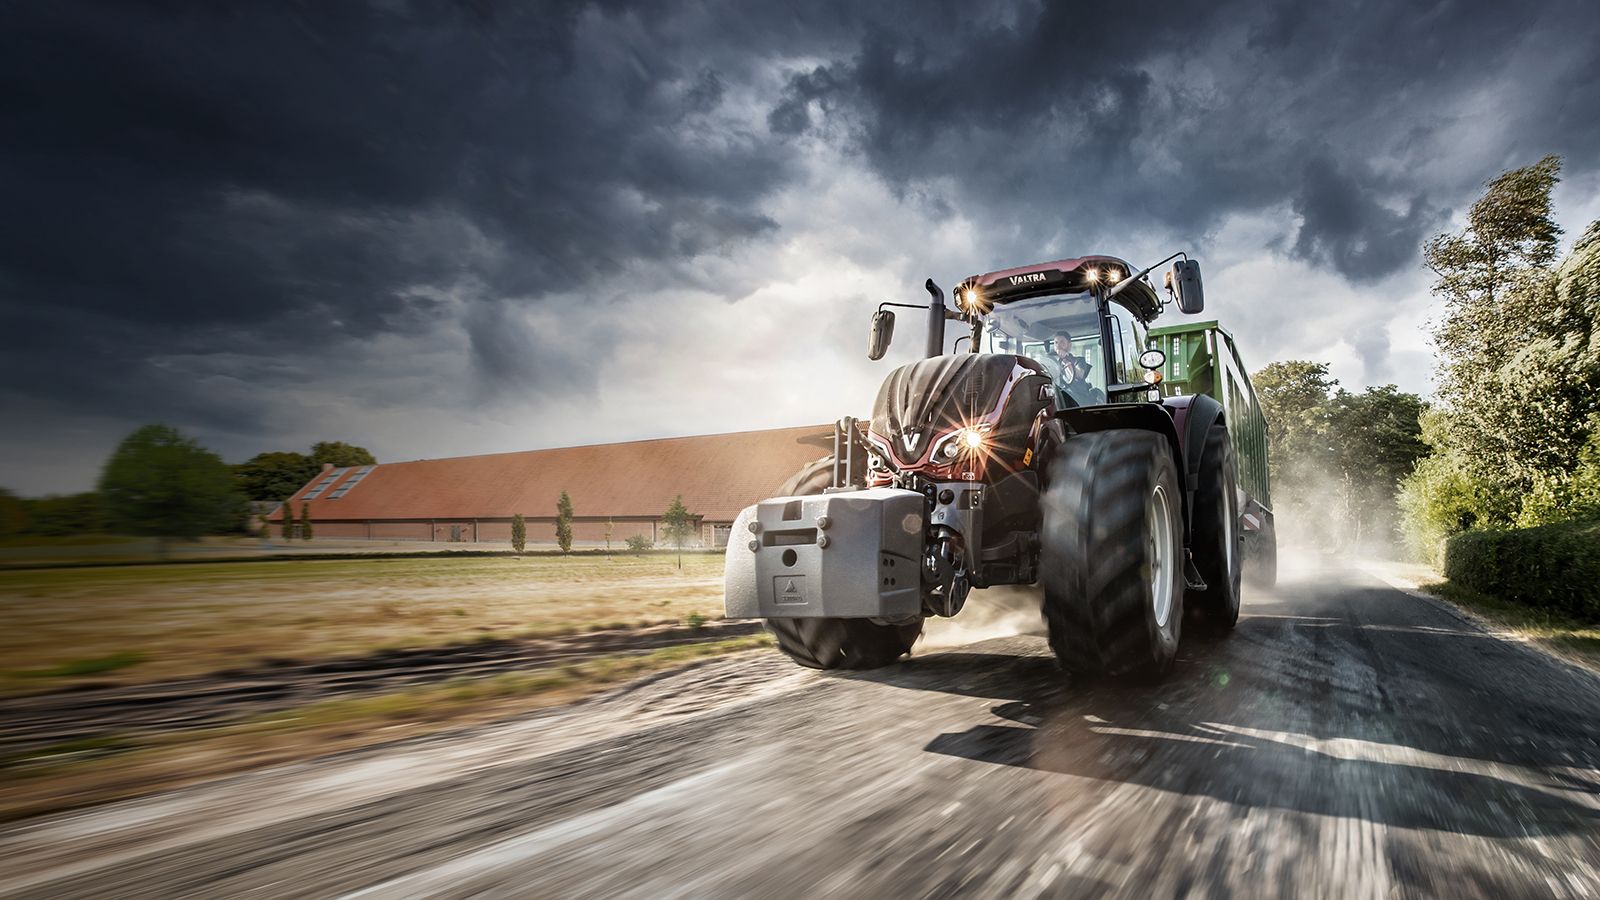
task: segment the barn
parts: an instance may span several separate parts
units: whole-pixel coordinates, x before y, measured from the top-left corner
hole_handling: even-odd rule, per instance
[[[554,543],[557,500],[564,490],[572,500],[574,543],[601,544],[608,538],[617,546],[636,534],[661,542],[661,517],[674,497],[680,495],[696,523],[696,545],[725,546],[732,521],[744,507],[773,494],[776,488],[804,465],[832,452],[832,425],[822,425],[382,464],[347,468],[326,467],[288,500],[296,519],[308,506],[315,539],[503,543],[510,540],[512,516],[524,515],[529,543]],[[268,518],[281,521],[281,509]]]

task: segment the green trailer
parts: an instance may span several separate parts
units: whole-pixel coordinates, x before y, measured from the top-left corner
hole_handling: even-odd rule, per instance
[[[1240,505],[1243,548],[1247,578],[1256,583],[1270,585],[1276,580],[1276,532],[1271,500],[1268,455],[1267,422],[1232,335],[1214,320],[1155,327],[1148,332],[1148,345],[1165,353],[1161,385],[1164,396],[1208,395],[1222,404],[1236,463],[1238,484],[1245,496]]]

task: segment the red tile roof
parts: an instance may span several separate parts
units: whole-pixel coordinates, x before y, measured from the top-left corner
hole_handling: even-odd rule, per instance
[[[519,513],[531,517],[554,516],[560,491],[568,491],[576,516],[659,516],[678,493],[691,513],[713,521],[732,520],[743,507],[770,496],[782,482],[806,464],[831,452],[832,425],[824,425],[406,462],[379,464],[336,500],[330,496],[362,470],[358,467],[344,470],[309,503],[313,521],[388,519],[504,518]],[[327,477],[321,472],[290,499],[298,516],[303,498]]]

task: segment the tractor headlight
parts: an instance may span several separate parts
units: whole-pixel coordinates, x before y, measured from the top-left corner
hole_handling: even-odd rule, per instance
[[[934,459],[953,460],[964,454],[970,455],[981,451],[987,440],[986,432],[991,428],[988,424],[961,427],[943,437],[934,453]]]

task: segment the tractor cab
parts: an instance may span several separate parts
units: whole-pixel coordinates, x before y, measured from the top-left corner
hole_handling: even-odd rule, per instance
[[[966,279],[954,292],[959,317],[972,326],[974,351],[1020,355],[1038,361],[1052,377],[1060,409],[1131,399],[1142,399],[1147,387],[1139,359],[1146,345],[1146,326],[1162,312],[1163,305],[1154,288],[1125,261],[1110,256],[1090,256],[998,271]]]
[[[929,311],[927,357],[946,353],[945,323],[952,319],[969,325],[968,352],[1021,356],[1039,364],[1052,379],[1060,409],[1144,399],[1148,393],[1147,372],[1160,368],[1161,361],[1146,355],[1146,328],[1164,310],[1165,302],[1146,278],[1155,265],[1136,272],[1128,262],[1115,257],[1094,255],[996,271],[966,279],[955,289],[955,310],[947,308],[943,292],[930,280],[925,284],[934,301],[927,306],[883,303],[874,317],[868,357],[879,360],[886,351],[893,332],[894,314],[888,307],[924,308]],[[1165,275],[1165,288],[1186,314],[1200,312],[1203,302],[1198,263],[1184,258]],[[1164,264],[1182,253],[1155,264]]]

